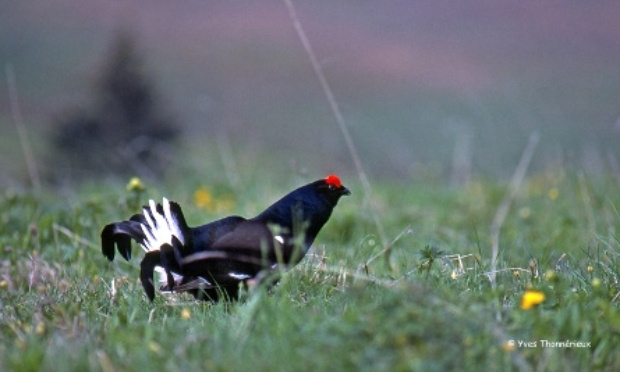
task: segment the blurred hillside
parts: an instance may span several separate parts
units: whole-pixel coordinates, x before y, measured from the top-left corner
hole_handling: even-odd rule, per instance
[[[321,1],[296,2],[298,14],[320,60],[370,175],[400,178],[435,177],[448,180],[456,171],[475,172],[503,177],[512,172],[531,132],[538,131],[542,137],[533,162],[537,170],[564,164],[592,172],[613,171],[619,158],[620,110],[620,2],[589,3],[574,1],[499,3],[490,1],[378,2]],[[240,161],[253,162],[245,153],[258,153],[271,159],[270,165],[277,168],[306,167],[321,173],[333,171],[344,173],[354,170],[340,133],[293,28],[284,4],[276,1],[243,2],[136,0],[117,2],[84,2],[72,0],[34,0],[26,2],[4,1],[0,6],[0,65],[13,65],[21,109],[38,157],[44,158],[50,150],[46,138],[56,130],[50,125],[65,109],[83,105],[118,28],[133,30],[146,66],[167,106],[182,123],[192,157],[205,161],[200,149],[213,146],[218,139],[226,138]],[[11,115],[6,78],[0,80],[0,176],[9,183],[25,179],[25,166]],[[179,164],[187,164],[189,159],[178,159]]]

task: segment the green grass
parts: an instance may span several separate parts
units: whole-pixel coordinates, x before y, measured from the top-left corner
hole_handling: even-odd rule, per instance
[[[183,203],[189,223],[195,225],[229,213],[254,214],[292,187],[309,180],[290,177],[281,185],[262,177],[244,187],[246,191],[218,211],[199,209],[192,201],[193,192],[203,184],[210,187],[216,199],[230,196],[223,185],[192,180],[171,187],[147,184],[147,191],[138,195],[128,192],[123,184],[98,185],[56,196],[50,191],[39,196],[7,189],[0,196],[0,369],[5,371],[66,370],[252,370],[267,371],[290,370],[618,370],[620,366],[619,256],[620,242],[615,235],[620,222],[620,195],[612,178],[590,179],[559,172],[531,176],[522,187],[501,230],[500,253],[495,287],[490,284],[489,226],[508,185],[479,180],[457,189],[436,185],[374,184],[375,204],[372,210],[365,206],[360,185],[345,181],[355,194],[342,200],[316,242],[316,251],[285,276],[273,290],[257,289],[237,303],[200,304],[183,295],[159,296],[149,304],[138,281],[140,254],[136,246],[134,260],[109,262],[100,254],[98,235],[104,224],[129,217],[142,201],[165,194]],[[383,225],[391,245],[390,265],[386,263],[372,217],[374,212]],[[546,300],[530,310],[520,309],[522,295],[530,288],[544,292]],[[541,340],[591,343],[589,347],[544,347]],[[518,342],[536,343],[530,348]]]

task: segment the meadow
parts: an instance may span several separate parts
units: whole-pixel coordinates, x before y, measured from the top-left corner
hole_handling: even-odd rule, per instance
[[[390,6],[303,5],[301,15],[319,49],[316,60],[304,54],[288,14],[280,4],[206,5],[129,1],[121,8],[65,0],[62,7],[14,3],[1,15],[0,61],[10,82],[9,66],[15,66],[14,82],[0,92],[8,103],[0,107],[0,366],[0,371],[99,371],[170,370],[240,371],[567,370],[620,370],[620,268],[620,203],[617,140],[618,54],[614,4],[552,8],[530,5],[516,11],[471,4]],[[142,252],[135,245],[133,260],[109,262],[101,253],[99,233],[106,224],[128,218],[150,199],[165,196],[180,203],[192,227],[231,214],[252,216],[298,185],[323,177],[336,168],[352,195],[342,199],[307,257],[272,288],[252,288],[239,302],[201,303],[184,294],[158,295],[150,304],[138,280]],[[142,180],[145,190],[128,187],[131,180],[102,177],[90,183],[68,183],[53,187],[27,187],[26,147],[33,148],[34,164],[52,171],[65,164],[51,161],[50,118],[68,107],[80,106],[100,60],[118,15],[141,31],[147,64],[186,129],[182,147],[165,178]],[[543,140],[531,167],[523,166],[523,182],[508,181],[528,135],[537,130]],[[457,164],[460,146],[470,180],[449,187],[445,170]],[[371,190],[366,189],[360,166],[352,167],[348,142],[354,143],[369,174]],[[20,125],[29,127],[30,147],[18,135]],[[329,78],[315,79],[325,67]],[[333,94],[323,81],[335,84]],[[334,128],[334,117],[345,137]]]
[[[69,190],[44,190],[38,193],[6,188],[0,196],[0,365],[4,371],[242,370],[269,371],[304,370],[618,370],[620,366],[619,258],[620,254],[617,180],[611,176],[594,177],[560,168],[528,176],[516,191],[499,230],[499,259],[493,265],[491,225],[510,187],[508,183],[477,178],[460,187],[448,187],[439,182],[372,182],[372,199],[365,198],[362,186],[352,174],[341,177],[354,194],[342,199],[315,243],[314,250],[273,288],[254,288],[235,303],[203,303],[181,294],[159,295],[149,304],[137,277],[142,253],[136,245],[132,261],[109,263],[100,252],[99,233],[105,224],[130,217],[150,198],[159,199],[164,195],[182,204],[190,225],[197,225],[230,214],[253,215],[292,188],[318,177],[284,172],[274,175],[257,167],[239,170],[240,178],[216,177],[226,169],[195,173],[179,182],[144,183],[145,190],[128,190],[123,180],[86,185]]]

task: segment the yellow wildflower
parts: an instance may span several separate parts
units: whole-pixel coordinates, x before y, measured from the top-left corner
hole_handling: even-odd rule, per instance
[[[150,341],[148,344],[148,346],[151,351],[159,354],[161,352],[162,348],[160,344],[154,341]]]
[[[513,340],[508,340],[504,342],[503,342],[501,346],[502,349],[506,352],[511,352],[515,350],[516,348],[516,342]]]
[[[35,332],[39,335],[41,335],[45,333],[46,329],[45,323],[41,321],[42,322],[37,323],[37,324],[35,328]]]
[[[213,196],[211,192],[207,187],[201,187],[195,191],[194,196],[194,202],[197,207],[209,210],[213,210],[214,206],[214,200]]]
[[[191,313],[189,309],[185,308],[183,308],[181,312],[181,318],[185,320],[187,320],[191,318]]]
[[[549,281],[553,281],[557,279],[557,275],[555,271],[550,269],[545,272],[545,279]]]
[[[537,305],[545,301],[545,294],[542,292],[534,290],[528,290],[523,294],[521,302],[521,309],[528,310]]]
[[[559,195],[559,191],[558,188],[554,187],[550,189],[549,190],[547,194],[548,198],[552,200],[556,200],[557,199]]]
[[[213,213],[218,213],[225,212],[229,211],[234,208],[235,201],[231,195],[224,195],[216,198],[209,188],[203,186],[194,191],[194,202],[196,206],[200,208],[205,209]]]
[[[126,187],[127,191],[134,192],[140,192],[145,190],[145,186],[144,185],[139,177],[132,177]]]
[[[519,216],[524,220],[528,219],[531,215],[531,211],[529,207],[522,207],[519,211]]]

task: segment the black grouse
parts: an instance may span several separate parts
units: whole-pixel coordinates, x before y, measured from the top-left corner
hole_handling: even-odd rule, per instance
[[[146,252],[141,264],[140,280],[150,301],[156,296],[153,281],[154,270],[161,274],[163,284],[160,289],[165,292],[188,292],[201,299],[216,301],[223,296],[229,299],[237,298],[240,284],[246,285],[249,280],[260,280],[273,272],[296,264],[301,260],[328,219],[341,196],[351,194],[336,175],[331,175],[294,190],[276,202],[254,218],[248,219],[238,216],[231,216],[197,227],[188,227],[179,205],[164,198],[161,205],[152,201],[143,208],[143,213],[132,216],[129,220],[106,225],[101,234],[102,252],[111,262],[115,257],[115,247],[126,260],[131,259],[131,239],[137,241]]]

